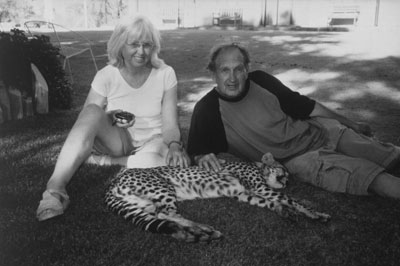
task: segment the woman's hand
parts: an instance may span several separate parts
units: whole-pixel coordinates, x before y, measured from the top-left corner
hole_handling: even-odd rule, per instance
[[[112,120],[112,124],[114,127],[114,125],[118,127],[127,128],[132,127],[135,122],[135,116],[126,112],[123,111],[123,110],[117,109],[119,110],[113,110],[108,112],[108,113]],[[125,115],[121,116],[120,115],[121,113]],[[127,116],[124,114],[129,114],[129,116]]]
[[[167,165],[173,166],[188,167],[190,164],[190,159],[182,145],[174,142],[169,145],[169,150],[167,155],[166,160]]]

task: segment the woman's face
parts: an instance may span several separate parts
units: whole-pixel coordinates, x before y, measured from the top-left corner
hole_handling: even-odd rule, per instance
[[[126,67],[141,67],[145,66],[149,63],[154,47],[154,45],[149,36],[144,36],[140,37],[136,36],[129,36],[127,41],[124,46],[122,50],[122,54],[124,61]]]

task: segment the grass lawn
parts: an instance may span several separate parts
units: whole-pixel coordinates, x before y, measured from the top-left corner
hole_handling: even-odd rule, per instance
[[[35,211],[62,145],[82,105],[95,73],[88,56],[84,54],[72,61],[74,72],[74,105],[71,110],[54,112],[0,125],[0,265],[176,265],[228,265],[232,266],[285,265],[397,265],[400,258],[400,205],[398,201],[374,197],[361,197],[332,193],[292,180],[285,193],[332,216],[332,220],[326,225],[304,219],[288,220],[266,210],[228,199],[199,200],[180,203],[182,215],[195,221],[212,225],[226,236],[223,240],[207,244],[186,244],[167,237],[144,232],[108,211],[103,202],[104,192],[109,178],[119,170],[118,166],[102,167],[84,165],[78,170],[68,188],[72,202],[65,215],[42,223],[35,220]],[[209,49],[217,42],[236,41],[244,43],[250,49],[253,69],[262,69],[276,76],[293,89],[314,98],[353,119],[370,123],[381,140],[400,145],[400,34],[396,30],[367,29],[350,32],[310,32],[275,30],[253,31],[203,30],[184,30],[162,31],[163,45],[161,57],[176,70],[179,82],[179,108],[182,131],[186,140],[193,104],[214,85],[205,69]],[[105,46],[111,32],[85,32],[89,38],[96,41],[95,51],[100,67],[106,65]]]

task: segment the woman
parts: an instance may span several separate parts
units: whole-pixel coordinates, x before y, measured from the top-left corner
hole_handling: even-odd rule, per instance
[[[68,136],[59,155],[54,171],[47,184],[46,190],[37,210],[37,219],[41,221],[63,214],[69,203],[66,187],[78,167],[85,161],[101,165],[118,164],[134,168],[152,167],[166,165],[185,167],[189,166],[189,159],[182,146],[177,113],[177,80],[173,69],[157,57],[160,50],[160,36],[158,32],[147,18],[139,16],[130,21],[119,24],[115,29],[108,43],[107,49],[109,61],[108,65],[98,72],[93,81],[83,109]],[[131,121],[117,120],[115,114],[121,111],[132,113],[136,117]]]

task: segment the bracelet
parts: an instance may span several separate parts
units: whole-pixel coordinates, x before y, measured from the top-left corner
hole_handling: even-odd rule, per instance
[[[172,144],[175,143],[181,146],[179,147],[182,148],[183,148],[183,144],[182,141],[176,141],[172,140],[174,141],[169,142],[168,146],[167,144],[168,150]]]

